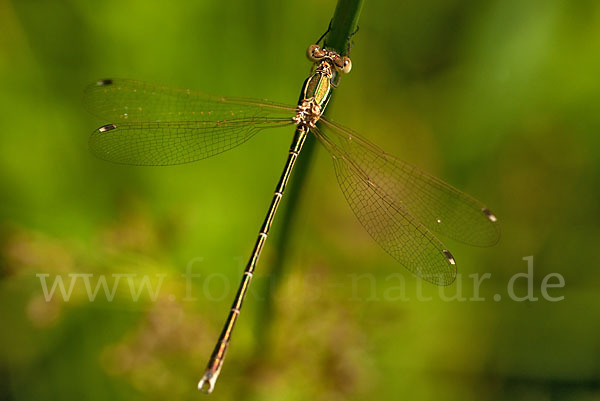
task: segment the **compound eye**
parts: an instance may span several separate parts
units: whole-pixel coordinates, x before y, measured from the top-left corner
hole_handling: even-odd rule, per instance
[[[351,71],[352,65],[351,61],[349,57],[343,57],[342,59],[343,67],[342,65],[341,70],[344,74],[348,74]]]
[[[334,56],[333,54],[332,60],[334,64],[336,69],[341,71],[343,68],[343,58],[336,54]]]
[[[318,45],[314,44],[307,49],[307,56],[310,61],[315,62],[319,60],[324,56],[323,49],[321,49]]]

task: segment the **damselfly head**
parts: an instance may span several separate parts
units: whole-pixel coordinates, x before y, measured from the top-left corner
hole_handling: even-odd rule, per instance
[[[338,72],[346,74],[350,72],[352,65],[351,61],[349,57],[343,57],[333,50],[321,48],[319,45],[314,44],[308,47],[307,56],[309,60],[316,63],[322,61],[328,61],[334,69]]]

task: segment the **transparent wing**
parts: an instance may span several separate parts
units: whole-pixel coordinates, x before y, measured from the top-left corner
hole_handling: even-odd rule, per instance
[[[332,156],[337,179],[343,193],[355,215],[367,231],[382,248],[408,270],[427,281],[437,285],[449,285],[454,281],[456,274],[456,268],[454,259],[448,251],[444,249],[443,244],[401,206],[388,196],[379,191],[376,184],[372,182],[346,158],[344,154],[328,143],[318,130],[313,130],[315,134],[328,148]]]
[[[289,120],[255,120],[238,119],[222,122],[187,121],[181,122],[142,122],[104,125],[92,133],[89,140],[90,148],[93,154],[102,159],[121,164],[126,164],[152,166],[161,166],[188,163],[204,159],[231,149],[245,142],[262,129],[292,124]]]
[[[98,128],[90,137],[90,148],[94,154],[103,159],[118,163],[141,165],[169,165],[193,162],[224,152],[237,146],[249,139],[262,129],[288,125],[296,112],[293,107],[258,100],[210,96],[189,90],[130,80],[115,79],[99,81],[85,89],[84,104],[90,112],[113,123]]]
[[[499,240],[500,231],[496,218],[482,203],[442,181],[386,153],[354,132],[328,120],[322,119],[318,136],[332,154],[336,154],[343,159],[368,182],[372,183],[375,192],[386,199],[397,208],[409,214],[428,230],[454,239],[467,244],[478,246],[491,246]]]
[[[109,79],[98,81],[88,86],[84,93],[84,105],[93,114],[112,123],[125,122],[203,121],[220,121],[235,118],[280,117],[295,116],[295,107],[255,99],[229,98],[210,95],[188,89],[176,88],[163,85],[132,80],[120,79]]]

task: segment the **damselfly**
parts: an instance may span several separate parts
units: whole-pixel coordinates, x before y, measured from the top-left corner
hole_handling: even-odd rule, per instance
[[[294,165],[309,132],[313,134],[331,155],[338,183],[351,208],[364,227],[379,245],[403,266],[416,275],[436,285],[448,285],[454,281],[456,274],[455,259],[435,235],[440,234],[471,245],[486,246],[496,243],[500,235],[495,215],[480,202],[438,179],[386,153],[355,132],[321,116],[329,100],[336,80],[351,69],[351,59],[317,45],[310,45],[307,56],[315,65],[314,72],[305,80],[297,107],[252,99],[216,97],[189,90],[129,80],[100,80],[86,89],[84,102],[91,112],[114,123],[102,126],[92,133],[89,141],[92,152],[101,158],[118,163],[137,165],[172,165],[192,162],[210,157],[236,147],[266,128],[295,126],[295,132],[287,160],[222,332],[198,388],[211,393],[220,372],[227,349],[256,265]]]

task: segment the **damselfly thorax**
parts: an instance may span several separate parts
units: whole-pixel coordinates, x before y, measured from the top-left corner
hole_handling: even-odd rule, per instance
[[[317,45],[311,45],[308,49],[307,54],[308,58],[315,63],[316,67],[311,75],[304,82],[296,110],[297,114],[292,120],[301,130],[306,131],[316,128],[316,124],[323,113],[328,103],[332,93],[334,76],[337,74],[346,74],[350,72],[352,64],[350,58],[341,56],[336,52],[332,50],[322,48]]]

